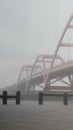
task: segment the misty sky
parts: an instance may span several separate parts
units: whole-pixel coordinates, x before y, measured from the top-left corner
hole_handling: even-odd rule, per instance
[[[0,0],[0,87],[5,87],[3,86],[9,85],[15,82],[16,82],[18,75],[23,64],[33,64],[34,61],[37,56],[37,55],[42,54],[53,53],[58,43],[58,41],[65,25],[68,19],[72,13],[73,11],[73,0]]]

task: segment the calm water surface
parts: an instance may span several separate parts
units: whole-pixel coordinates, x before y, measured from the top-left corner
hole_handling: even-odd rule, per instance
[[[21,101],[21,105],[17,106],[15,105],[15,101],[8,101],[8,105],[2,105],[1,101],[0,104],[0,130],[73,130],[73,101],[70,101],[68,105],[69,106],[64,106],[62,101],[58,102],[59,101],[47,101],[49,102],[44,101],[44,104],[41,106],[38,105],[38,101]]]

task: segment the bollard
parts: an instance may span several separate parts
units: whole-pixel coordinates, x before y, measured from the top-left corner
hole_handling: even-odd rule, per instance
[[[7,91],[3,91],[3,104],[7,104]]]
[[[64,105],[68,105],[68,94],[66,93],[64,93]]]
[[[43,105],[43,93],[41,92],[39,92],[39,105]]]
[[[16,104],[19,105],[20,103],[20,92],[18,90],[16,93]]]

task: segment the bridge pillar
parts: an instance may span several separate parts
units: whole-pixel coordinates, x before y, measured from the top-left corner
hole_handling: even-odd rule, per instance
[[[64,105],[68,105],[68,94],[66,93],[64,93]]]
[[[16,104],[19,105],[20,103],[20,92],[18,90],[16,93]]]
[[[43,105],[43,93],[41,92],[39,92],[39,105]]]
[[[3,91],[3,104],[7,104],[7,91]]]

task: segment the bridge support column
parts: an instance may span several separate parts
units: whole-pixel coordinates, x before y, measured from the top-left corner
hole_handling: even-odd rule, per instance
[[[20,103],[20,92],[18,92],[20,91],[16,92],[16,104],[19,105]]]
[[[64,93],[64,105],[68,105],[68,94],[66,93]]]
[[[43,105],[43,93],[41,92],[39,92],[39,105]]]
[[[7,104],[7,91],[3,91],[3,104]]]

